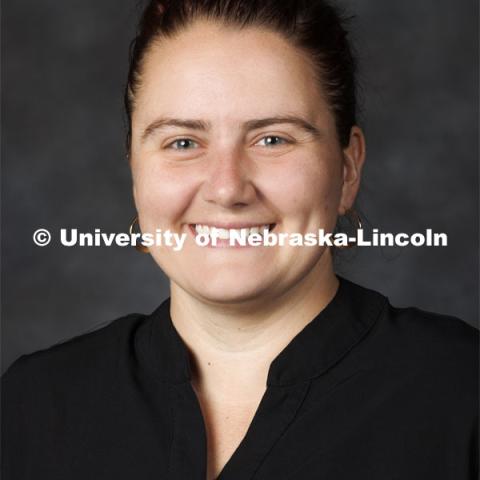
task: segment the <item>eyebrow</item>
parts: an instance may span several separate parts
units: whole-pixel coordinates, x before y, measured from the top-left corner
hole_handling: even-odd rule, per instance
[[[276,116],[258,119],[247,120],[242,126],[244,131],[249,131],[279,124],[292,124],[311,134],[317,138],[321,138],[323,135],[319,129],[306,120],[300,117],[292,115],[287,115],[283,116]],[[142,134],[141,141],[143,142],[155,132],[163,128],[170,127],[176,127],[207,132],[211,127],[210,122],[201,120],[170,118],[159,118],[149,124]]]

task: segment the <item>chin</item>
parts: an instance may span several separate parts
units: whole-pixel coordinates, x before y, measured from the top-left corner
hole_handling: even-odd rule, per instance
[[[265,295],[269,289],[268,282],[262,282],[261,279],[251,276],[247,279],[243,279],[231,274],[228,279],[221,275],[215,279],[207,279],[199,285],[191,285],[188,290],[196,292],[196,296],[210,303],[223,304],[231,304],[248,303],[260,299],[265,299]]]

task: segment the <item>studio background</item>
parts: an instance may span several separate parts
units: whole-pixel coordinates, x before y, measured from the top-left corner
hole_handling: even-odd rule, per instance
[[[128,49],[140,10],[134,0],[16,0],[2,3],[2,371],[20,355],[44,348],[131,312],[150,313],[168,294],[168,282],[151,257],[126,247],[62,247],[57,239],[60,228],[77,228],[83,232],[126,232],[135,213],[130,174],[124,148],[123,90],[128,66]],[[342,254],[336,272],[358,283],[386,294],[395,306],[412,306],[456,316],[475,326],[478,321],[478,6],[476,0],[344,0],[339,2],[356,15],[353,39],[360,56],[368,154],[358,203],[367,227],[393,232],[423,232],[427,228],[448,233],[448,248],[362,248]],[[44,249],[33,244],[32,235],[37,228],[48,228],[55,239]]]

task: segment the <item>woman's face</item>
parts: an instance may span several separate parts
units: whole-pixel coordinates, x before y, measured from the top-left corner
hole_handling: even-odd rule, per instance
[[[152,47],[146,56],[132,120],[132,141],[131,162],[135,201],[142,233],[155,233],[156,229],[188,235],[180,252],[164,246],[149,247],[150,253],[175,286],[206,302],[234,303],[278,297],[313,275],[320,281],[324,272],[331,267],[330,251],[324,247],[260,247],[198,246],[194,240],[195,228],[216,227],[228,230],[273,225],[273,233],[317,233],[320,228],[332,232],[338,216],[352,205],[358,184],[358,168],[348,150],[342,151],[336,135],[334,117],[328,109],[308,58],[276,33],[255,28],[240,31],[205,22],[198,22],[174,38],[167,39]]]

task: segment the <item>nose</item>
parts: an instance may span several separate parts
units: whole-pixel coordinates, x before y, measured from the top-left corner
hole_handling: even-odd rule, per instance
[[[211,155],[209,159],[208,175],[203,185],[203,198],[207,201],[221,206],[227,208],[249,205],[256,199],[256,191],[252,177],[252,171],[249,165],[249,160],[239,152],[232,149],[226,150],[226,149]]]

